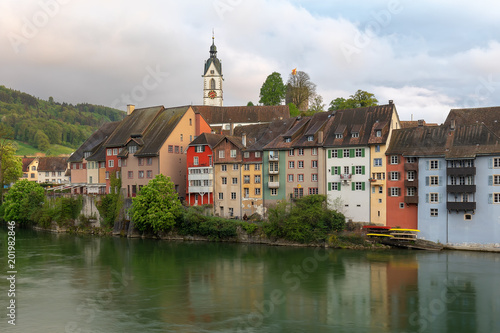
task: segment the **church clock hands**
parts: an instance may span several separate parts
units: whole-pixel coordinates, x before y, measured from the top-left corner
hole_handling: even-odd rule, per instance
[[[209,90],[208,97],[212,99],[213,99],[217,97],[217,93],[213,90],[211,90],[210,92]]]

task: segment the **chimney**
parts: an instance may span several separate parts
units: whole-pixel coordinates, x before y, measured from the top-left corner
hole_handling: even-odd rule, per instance
[[[127,107],[127,115],[129,115],[134,111],[135,107],[136,106],[132,104],[128,104]]]
[[[389,105],[393,105],[393,100],[389,100]]]
[[[324,133],[323,131],[319,131],[318,134],[318,144],[322,144],[323,142],[324,137]]]
[[[418,127],[423,127],[424,125],[424,120],[423,119],[419,119],[418,121],[417,119],[417,123]]]
[[[455,120],[456,119],[452,119],[451,122],[450,128],[451,130],[455,130],[455,125],[456,127]]]
[[[242,136],[242,144],[245,148],[246,146],[246,133],[243,133]]]

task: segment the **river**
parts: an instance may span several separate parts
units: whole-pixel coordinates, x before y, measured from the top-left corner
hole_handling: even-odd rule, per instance
[[[500,254],[458,251],[433,252],[400,250],[369,251],[283,247],[221,243],[181,242],[53,234],[28,230],[16,229],[15,298],[8,295],[11,283],[7,259],[7,230],[0,229],[1,259],[0,304],[3,309],[0,332],[106,332],[377,332],[500,332]],[[15,299],[15,326],[8,323],[9,301]]]

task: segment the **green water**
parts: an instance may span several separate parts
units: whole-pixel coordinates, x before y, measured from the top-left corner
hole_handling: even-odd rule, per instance
[[[133,239],[88,237],[42,233],[28,230],[16,230],[16,326],[8,324],[9,286],[7,260],[6,229],[0,229],[0,305],[1,313],[0,332],[291,332],[500,332],[500,254],[467,252],[447,252],[322,250],[310,248],[293,248],[217,243],[191,243]]]

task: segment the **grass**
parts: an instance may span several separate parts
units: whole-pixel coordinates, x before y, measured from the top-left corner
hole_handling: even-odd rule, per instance
[[[28,144],[18,141],[14,141],[18,148],[16,152],[16,156],[34,156],[38,153],[46,153],[47,156],[51,156],[68,155],[75,151],[75,149],[69,147],[53,144],[48,151],[43,152],[32,146]]]

